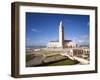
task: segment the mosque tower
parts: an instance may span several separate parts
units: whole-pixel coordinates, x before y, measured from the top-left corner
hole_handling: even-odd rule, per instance
[[[64,28],[63,23],[64,22],[60,21],[59,30],[59,47],[64,48]]]

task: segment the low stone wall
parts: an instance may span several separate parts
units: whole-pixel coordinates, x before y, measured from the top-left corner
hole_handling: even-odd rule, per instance
[[[64,59],[66,59],[66,57],[61,55],[55,55],[53,56],[47,57],[42,61],[45,63],[56,61]]]

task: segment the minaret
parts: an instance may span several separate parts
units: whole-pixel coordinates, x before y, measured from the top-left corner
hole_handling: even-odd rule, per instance
[[[62,48],[64,48],[64,27],[62,22],[61,20],[59,27],[59,46]]]

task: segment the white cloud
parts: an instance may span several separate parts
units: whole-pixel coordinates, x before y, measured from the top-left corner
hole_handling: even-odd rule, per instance
[[[66,22],[71,22],[71,20],[67,19],[63,20]]]
[[[36,32],[41,32],[41,30],[38,30],[33,28],[32,30],[31,28],[31,31]]]
[[[73,37],[72,41],[73,39],[73,42],[75,42],[79,44],[89,44],[89,35],[82,35],[84,36],[77,37]]]
[[[89,35],[84,35],[80,37],[80,39],[87,40],[89,40]]]
[[[85,41],[83,40],[78,40],[79,43],[83,43]]]
[[[78,40],[78,43],[81,44],[89,44],[89,35],[85,35],[81,36]]]
[[[87,24],[88,28],[90,26],[90,22],[88,22]]]

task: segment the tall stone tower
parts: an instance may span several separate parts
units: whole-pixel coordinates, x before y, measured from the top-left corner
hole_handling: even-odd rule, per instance
[[[64,48],[64,29],[63,22],[61,20],[59,27],[59,47]]]

